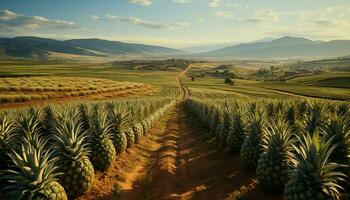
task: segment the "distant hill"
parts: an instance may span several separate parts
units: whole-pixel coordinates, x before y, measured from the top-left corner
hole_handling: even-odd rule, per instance
[[[229,46],[235,45],[235,43],[220,43],[216,44],[212,44],[202,45],[197,45],[181,48],[181,50],[191,53],[202,53],[206,52],[211,51],[222,48]]]
[[[179,54],[184,53],[184,52],[180,50],[159,46],[147,45],[141,44],[127,43],[116,41],[112,41],[97,39],[75,39],[65,41],[75,46],[96,51],[99,52],[110,54],[141,54],[164,55]]]
[[[231,46],[239,44],[240,43],[234,42],[230,43],[226,43],[208,44],[196,45],[187,47],[180,49],[186,51],[190,53],[203,53],[216,50],[219,49],[229,46]],[[266,42],[274,40],[276,38],[269,37],[258,40],[249,42],[246,43],[264,42]]]
[[[165,55],[180,54],[184,52],[176,49],[175,49],[158,46],[139,44],[127,43],[97,39],[78,39],[62,41],[51,39],[32,37],[17,37],[13,38],[0,38],[0,55],[15,57],[44,57],[48,55],[52,52],[57,53],[92,56],[106,56],[135,54],[146,55]]]
[[[350,40],[335,40],[327,42],[321,41],[315,41],[303,38],[291,37],[288,36],[270,41],[264,42],[260,42],[246,43],[227,47],[205,53],[199,55],[201,56],[210,57],[218,57],[241,58],[266,58],[270,59],[285,58],[289,59],[292,58],[320,58],[335,57],[349,55],[350,51]]]

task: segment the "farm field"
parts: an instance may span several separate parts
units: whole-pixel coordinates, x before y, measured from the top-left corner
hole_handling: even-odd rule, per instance
[[[307,75],[298,77],[285,81],[263,81],[251,79],[246,80],[242,79],[234,79],[235,83],[234,86],[223,84],[224,80],[223,78],[209,77],[195,77],[195,82],[188,78],[184,80],[185,84],[190,88],[199,88],[212,89],[224,91],[231,91],[238,95],[242,95],[254,97],[268,97],[273,98],[296,97],[306,97],[321,98],[339,100],[350,100],[350,90],[348,89],[350,74],[347,72],[326,72],[328,73],[313,75]],[[197,73],[199,69],[195,68],[188,73]],[[240,73],[249,73],[249,71],[241,69]],[[202,69],[209,70],[215,67],[206,67]]]
[[[109,63],[98,63],[60,62],[56,63],[46,62],[32,63],[29,65],[20,61],[12,61],[9,65],[9,61],[0,61],[0,73],[2,77],[31,76],[57,76],[80,77],[100,78],[105,79],[120,81],[139,82],[158,86],[167,87],[177,87],[176,77],[181,70],[177,71],[168,71],[146,70],[130,70],[116,67]]]
[[[348,195],[339,187],[346,187],[343,181],[338,181],[346,173],[341,168],[341,164],[348,165],[345,159],[337,160],[339,156],[347,157],[347,155],[331,152],[344,152],[343,148],[347,148],[347,139],[350,129],[349,119],[350,111],[348,88],[318,86],[310,84],[309,77],[299,77],[288,81],[285,85],[297,85],[300,92],[295,92],[289,87],[273,82],[266,82],[248,79],[234,79],[234,85],[225,84],[222,78],[208,77],[196,77],[194,81],[190,78],[191,70],[198,71],[203,64],[191,64],[186,70],[180,69],[176,71],[121,69],[96,63],[87,65],[81,64],[75,71],[70,64],[51,67],[47,65],[39,64],[36,69],[28,71],[22,65],[15,66],[16,73],[10,72],[8,64],[2,69],[2,91],[26,94],[52,92],[64,95],[70,92],[109,90],[104,92],[108,94],[115,90],[126,91],[130,85],[157,88],[154,92],[118,97],[112,96],[89,100],[86,95],[70,102],[57,102],[31,107],[36,104],[29,102],[22,108],[0,110],[0,129],[4,148],[0,149],[1,157],[5,162],[1,167],[4,178],[0,185],[4,184],[0,197],[11,198],[15,196],[26,198],[30,195],[49,195],[64,199],[90,200],[97,199],[219,199],[277,200],[288,199],[298,200],[309,195],[308,190],[314,189],[314,193],[327,199],[329,194],[323,189],[328,187],[316,182],[324,177],[320,174],[302,166],[321,167],[321,170],[329,170],[324,176],[331,176],[326,180],[338,185],[329,189],[336,190],[338,195]],[[46,193],[38,194],[22,180],[38,180],[37,176],[29,172],[43,170],[42,178],[48,182],[42,185],[34,184],[34,188],[41,188]],[[298,180],[300,176],[311,180],[312,185]],[[314,77],[312,83],[324,79]],[[72,73],[64,73],[64,69],[71,69]],[[311,157],[318,162],[308,163]],[[314,90],[322,88],[315,96]],[[31,163],[31,158],[40,165]],[[25,170],[24,166],[28,166],[30,171]],[[320,166],[316,163],[326,161]],[[341,143],[345,146],[335,146]],[[247,72],[242,68],[241,73]]]
[[[345,88],[349,88],[349,79],[350,73],[348,72],[329,72],[331,73],[326,73],[317,75],[298,77],[294,78],[288,81],[288,82],[295,83],[301,83],[318,86]]]
[[[350,0],[279,1],[239,0],[138,0],[96,1],[76,0],[72,1],[0,0],[0,200],[350,200],[350,23]]]
[[[79,96],[84,96],[96,94],[107,93],[112,94],[118,92],[129,93],[136,90],[149,92],[156,89],[148,85],[138,83],[126,82],[121,82],[103,79],[76,77],[43,76],[38,77],[7,78],[0,79],[0,89],[1,93],[0,98],[0,103],[7,103],[31,101],[58,98],[67,98]]]

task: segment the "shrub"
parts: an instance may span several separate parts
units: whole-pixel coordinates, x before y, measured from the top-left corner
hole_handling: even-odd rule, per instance
[[[225,78],[225,83],[227,84],[234,85],[234,80],[230,78]]]

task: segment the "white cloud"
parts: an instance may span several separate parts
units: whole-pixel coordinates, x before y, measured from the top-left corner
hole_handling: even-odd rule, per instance
[[[60,29],[75,29],[79,27],[73,23],[69,21],[59,20],[50,19],[40,16],[28,16],[17,13],[7,10],[0,10],[0,26],[1,28],[14,29],[25,28],[32,29],[36,29],[42,27]]]
[[[173,2],[178,3],[184,4],[185,3],[189,3],[192,1],[190,0],[173,0]]]
[[[148,6],[154,3],[153,2],[152,0],[127,0],[131,3],[138,4],[144,6]]]
[[[256,10],[253,15],[252,17],[244,19],[243,21],[256,23],[265,22],[274,22],[279,20],[280,18],[280,14],[270,9],[264,9],[262,10]]]
[[[233,18],[234,16],[234,14],[227,12],[218,11],[212,14],[215,16],[225,18]]]
[[[345,24],[347,23],[337,20],[331,20],[326,19],[322,20],[319,20],[315,21],[315,24],[325,28],[334,27],[339,27],[347,25]]]
[[[206,19],[202,18],[198,19],[198,21],[202,23],[203,23],[207,21]]]
[[[227,5],[229,7],[237,8],[243,6],[241,5],[243,4],[239,3],[228,2]]]
[[[220,0],[211,0],[208,4],[209,7],[214,8],[219,7],[220,3]]]
[[[153,4],[154,2],[154,0],[127,0],[131,3],[137,4],[143,6],[148,6]],[[189,3],[192,1],[190,0],[171,0],[172,2],[182,4]]]
[[[106,15],[106,18],[111,20],[115,20],[121,22],[129,24],[132,24],[141,26],[152,29],[174,29],[184,27],[188,27],[189,25],[188,23],[182,22],[172,23],[166,24],[148,21],[139,18],[133,17],[123,17],[111,15]]]
[[[93,15],[88,16],[92,19],[95,20],[99,20],[101,18],[99,16],[95,15],[91,14]]]

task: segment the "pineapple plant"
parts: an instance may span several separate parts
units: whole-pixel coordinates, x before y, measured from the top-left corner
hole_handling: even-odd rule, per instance
[[[235,152],[239,152],[244,141],[246,136],[246,121],[244,117],[244,114],[245,110],[243,109],[237,109],[235,113],[234,113],[232,125],[230,129],[229,130],[227,138],[227,144],[230,151]]]
[[[135,142],[135,137],[133,129],[129,127],[129,128],[124,129],[123,132],[126,136],[127,140],[127,148],[133,147],[132,146]]]
[[[289,103],[285,111],[284,111],[285,113],[285,117],[287,121],[291,127],[294,132],[295,130],[295,123],[297,120],[297,115],[296,108],[293,102],[289,102]]]
[[[299,131],[302,135],[305,129],[308,134],[313,135],[313,133],[318,131],[322,129],[326,120],[325,120],[328,109],[326,105],[322,103],[316,102],[310,103],[309,101],[309,112],[304,114],[301,121],[297,126]]]
[[[90,158],[95,170],[105,171],[112,163],[116,157],[116,151],[113,143],[112,138],[111,126],[108,120],[108,113],[104,110],[100,109],[99,105],[94,105],[92,109],[92,113],[90,117],[90,127],[88,131],[89,142],[91,153]]]
[[[216,123],[214,128],[213,131],[215,134],[216,141],[219,146],[220,142],[220,138],[221,132],[223,132],[225,127],[224,122],[224,112],[222,110],[218,110],[217,113],[217,117],[218,118],[213,120],[215,121],[217,120],[217,123]]]
[[[134,123],[132,126],[132,127],[134,134],[135,138],[135,142],[136,144],[139,143],[140,139],[143,135],[143,129],[142,124],[138,123]]]
[[[244,141],[241,147],[240,152],[240,156],[242,160],[245,165],[251,168],[255,168],[257,166],[260,156],[263,151],[262,144],[264,133],[263,131],[266,123],[266,116],[262,110],[256,110],[256,111],[250,114],[249,121],[247,136]]]
[[[52,105],[48,105],[43,108],[44,118],[43,116],[44,131],[46,135],[50,135],[51,133],[55,131],[55,124],[53,123],[51,123],[55,121],[55,115],[54,106]]]
[[[91,187],[94,179],[94,168],[88,157],[89,154],[88,145],[86,141],[86,132],[82,130],[77,114],[77,110],[73,109],[63,109],[58,115],[57,120],[54,122],[55,130],[51,137],[52,137],[55,152],[59,159],[57,163],[59,167],[59,171],[63,173],[59,178],[59,182],[64,188],[69,199],[73,199],[81,195]]]
[[[114,104],[110,103],[111,104],[107,104],[108,116],[109,121],[110,119],[111,126],[112,138],[117,155],[125,151],[127,147],[127,138],[124,131],[123,131],[126,127],[128,120],[128,113],[127,113],[119,107],[116,107]]]
[[[344,116],[349,116],[350,114],[350,107],[349,103],[345,102],[339,102],[336,107],[336,110],[337,114]]]
[[[140,122],[142,126],[144,135],[147,134],[147,133],[150,129],[151,127],[149,122],[147,122],[147,118],[144,119],[140,121],[142,122]]]
[[[265,106],[266,106],[267,117],[272,118],[273,118],[276,112],[276,110],[275,103],[271,101],[268,101]]]
[[[142,125],[139,124],[139,122],[145,113],[143,111],[142,106],[141,106],[135,102],[130,111],[131,112],[131,116],[130,123],[129,125],[133,132],[134,136],[134,143],[138,143],[143,134],[143,130]],[[154,117],[157,118],[157,116]]]
[[[0,113],[0,159],[1,161],[0,166],[0,170],[7,169],[9,166],[10,162],[10,158],[8,154],[12,148],[11,146],[14,142],[15,136],[14,130],[15,126],[15,124],[12,117],[10,115],[14,113],[5,112],[1,112],[3,113]]]
[[[16,120],[16,130],[15,130],[19,137],[24,136],[26,132],[41,132],[42,130],[42,128],[40,126],[40,122],[37,116],[30,110],[24,110],[26,111],[22,112]]]
[[[228,146],[227,145],[227,139],[229,130],[232,125],[231,113],[230,110],[226,110],[223,114],[223,116],[222,123],[219,124],[217,128],[218,140],[219,144],[224,147]]]
[[[327,125],[323,130],[323,137],[327,140],[331,140],[334,145],[336,146],[329,158],[331,161],[348,166],[350,166],[350,119],[345,116],[341,115],[341,113],[338,114],[334,113],[330,119]],[[341,185],[345,190],[344,199],[350,199],[350,172],[349,168],[345,168],[341,171],[347,176],[345,179],[346,181]]]
[[[268,127],[264,129],[263,148],[264,149],[258,162],[256,173],[259,184],[266,190],[277,192],[283,191],[285,185],[288,180],[288,171],[290,164],[291,153],[293,149],[292,145],[294,140],[292,139],[293,133],[287,121],[285,121],[282,115],[278,115],[281,116],[276,119],[278,121],[272,121]]]
[[[311,106],[310,102],[306,100],[302,100],[302,101],[296,103],[296,107],[297,115],[301,117],[302,116],[309,113],[310,112],[310,108]]]
[[[284,200],[305,200],[314,199],[321,200],[340,199],[342,187],[340,183],[344,181],[345,176],[341,171],[342,165],[331,161],[330,157],[337,146],[333,145],[332,144],[331,140],[320,139],[318,131],[317,131],[312,135],[306,133],[302,136],[297,136],[298,141],[298,145],[292,145],[295,151],[292,155],[292,166],[290,174],[290,179],[286,185],[284,192]]]
[[[207,118],[208,114],[208,111],[209,109],[207,105],[201,105],[200,115],[200,119],[202,123],[206,123]]]
[[[88,107],[88,105],[84,103],[80,103],[78,106],[79,116],[79,118],[81,122],[83,131],[86,131],[90,129],[90,112],[91,110],[89,105]]]
[[[9,155],[14,165],[12,168],[5,171],[2,179],[6,181],[7,185],[3,188],[6,192],[6,197],[9,199],[19,199],[50,200],[67,200],[67,196],[64,189],[57,181],[57,176],[61,174],[56,172],[57,169],[56,164],[58,158],[53,156],[53,151],[44,149],[46,141],[40,138],[38,132],[31,132],[24,130],[24,138],[19,151],[13,150]]]
[[[215,133],[217,125],[219,124],[221,114],[220,116],[220,114],[219,109],[213,106],[212,109],[212,110],[209,117],[210,117],[209,122],[209,126],[213,133]]]

